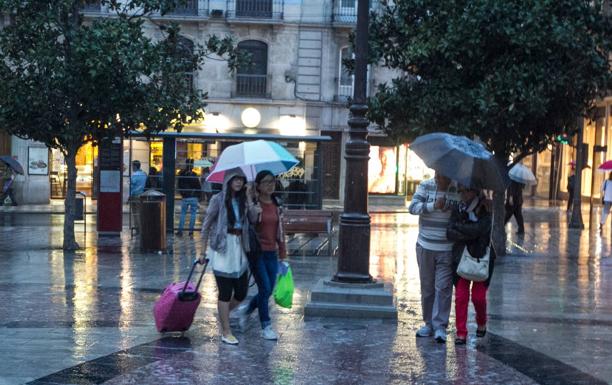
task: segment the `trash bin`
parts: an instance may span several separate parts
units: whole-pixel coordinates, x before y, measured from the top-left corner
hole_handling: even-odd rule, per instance
[[[77,220],[83,220],[84,218],[84,207],[85,197],[83,193],[79,192],[77,192],[75,196],[75,208],[74,213],[75,211],[74,219]]]
[[[166,195],[155,190],[148,190],[139,195],[140,205],[140,233],[141,249],[146,250],[162,251],[166,249]]]

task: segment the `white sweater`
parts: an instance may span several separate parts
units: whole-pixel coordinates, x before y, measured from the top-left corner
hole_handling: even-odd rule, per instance
[[[451,214],[453,208],[459,203],[460,199],[455,185],[452,183],[447,192],[441,192],[437,191],[437,186],[434,179],[429,179],[420,183],[409,206],[409,212],[414,215],[419,215],[419,232],[417,243],[425,249],[435,251],[448,251],[452,250],[453,242],[448,240],[446,236],[446,230]],[[435,200],[442,197],[446,197],[446,205],[444,210],[434,209]]]

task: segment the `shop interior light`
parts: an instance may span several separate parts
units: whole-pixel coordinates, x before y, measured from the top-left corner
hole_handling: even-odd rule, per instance
[[[281,135],[298,136],[306,135],[306,123],[304,117],[299,117],[294,114],[288,115],[281,115],[278,123],[278,127]]]
[[[257,108],[249,107],[242,111],[241,120],[244,126],[248,128],[256,128],[259,124],[261,120],[261,115]]]

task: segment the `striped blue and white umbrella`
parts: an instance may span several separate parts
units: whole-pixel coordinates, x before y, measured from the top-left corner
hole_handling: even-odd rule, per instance
[[[241,143],[227,147],[222,153],[214,165],[210,175],[207,177],[207,181],[215,183],[223,183],[226,172],[241,169],[248,181],[254,181],[258,172],[267,170],[276,175],[286,172],[296,166],[299,162],[292,154],[279,144],[274,142],[262,140],[255,140]]]

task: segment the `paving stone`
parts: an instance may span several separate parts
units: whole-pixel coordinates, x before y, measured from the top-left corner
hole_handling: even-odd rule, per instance
[[[207,273],[202,285],[203,300],[191,330],[183,335],[162,336],[155,331],[151,307],[165,285],[185,278],[193,258],[202,252],[199,242],[186,237],[171,244],[169,254],[140,253],[136,240],[125,234],[118,238],[95,238],[93,221],[88,221],[88,235],[77,234],[85,249],[71,253],[61,251],[61,217],[47,214],[0,213],[0,341],[0,385],[37,384],[271,384],[602,384],[612,382],[612,295],[612,232],[608,226],[603,233],[568,229],[565,213],[558,208],[537,206],[525,210],[526,234],[518,238],[509,224],[509,255],[498,259],[489,292],[488,310],[490,315],[487,336],[478,340],[473,334],[476,327],[471,309],[467,346],[453,346],[453,315],[446,345],[414,336],[421,323],[418,272],[415,257],[417,218],[404,213],[373,214],[372,221],[371,275],[395,288],[398,321],[314,318],[304,322],[303,312],[310,290],[320,279],[332,276],[337,259],[326,256],[293,256],[291,260],[296,287],[293,309],[272,308],[272,320],[280,337],[278,342],[262,340],[256,315],[245,332],[236,334],[241,343],[236,347],[220,344],[216,319],[216,290],[213,277]]]

